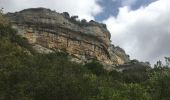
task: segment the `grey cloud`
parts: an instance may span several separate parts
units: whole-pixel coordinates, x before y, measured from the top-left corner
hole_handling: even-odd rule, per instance
[[[134,11],[127,8],[121,8],[117,18],[113,17],[111,17],[108,19],[104,21],[108,26],[112,34],[112,40],[115,44],[119,45],[124,48],[127,53],[129,53],[132,59],[134,58],[137,59],[144,61],[149,61],[154,64],[155,60],[161,59],[161,57],[168,56],[170,56],[170,16],[169,18],[170,12],[170,7],[169,9],[170,4],[168,0],[160,0],[155,2],[144,8],[140,8],[140,9]]]

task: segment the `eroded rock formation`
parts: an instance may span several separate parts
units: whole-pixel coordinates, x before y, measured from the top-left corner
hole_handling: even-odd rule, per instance
[[[17,29],[19,35],[20,35],[27,38],[31,44],[33,44],[35,49],[41,53],[48,53],[56,51],[64,51],[68,53],[77,61],[82,62],[87,62],[92,59],[95,59],[109,65],[118,64],[122,64],[129,61],[129,56],[125,53],[123,49],[116,47],[111,44],[110,37],[111,37],[109,32],[107,29],[105,24],[98,23],[94,21],[87,22],[86,20],[77,21],[77,16],[72,16],[71,18],[67,12],[62,13],[58,13],[49,9],[41,8],[30,8],[32,9],[27,9],[19,12],[11,13],[6,14],[6,15],[12,23],[14,28]]]

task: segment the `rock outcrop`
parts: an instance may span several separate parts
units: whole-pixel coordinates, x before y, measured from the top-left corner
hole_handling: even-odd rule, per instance
[[[28,39],[29,42],[34,45],[33,47],[38,51],[41,53],[48,53],[56,51],[64,51],[66,52],[73,57],[76,61],[85,63],[92,59],[95,59],[105,64],[112,65],[117,65],[122,64],[129,61],[129,57],[124,51],[124,50],[119,47],[116,47],[112,45],[110,39],[111,35],[107,29],[105,24],[98,23],[92,20],[93,21],[88,22],[84,19],[80,21],[78,19],[77,21],[77,16],[74,16],[70,17],[70,15],[66,12],[62,13],[58,13],[49,9],[43,8],[30,8],[19,12],[11,13],[6,14],[13,26],[18,32],[18,34]]]
[[[151,66],[149,62],[141,62],[137,60],[133,59],[135,60],[130,60],[130,61],[121,65],[116,66],[115,69],[115,70],[119,72],[130,71],[134,71],[141,70],[139,71],[146,70],[144,71],[149,70],[151,69]]]

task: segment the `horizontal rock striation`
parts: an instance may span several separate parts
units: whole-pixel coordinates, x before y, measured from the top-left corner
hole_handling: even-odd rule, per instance
[[[105,64],[112,65],[122,64],[129,61],[129,56],[125,53],[123,49],[116,47],[112,45],[110,39],[111,35],[107,29],[105,24],[98,23],[92,20],[88,22],[84,19],[80,21],[80,20],[77,19],[77,16],[71,16],[66,12],[62,13],[58,13],[49,9],[43,8],[30,8],[19,12],[11,13],[6,14],[13,26],[18,32],[18,34],[28,39],[29,42],[34,45],[33,47],[38,51],[41,53],[48,53],[56,51],[64,51],[71,55],[75,61],[84,63],[89,61],[93,59],[95,59]]]

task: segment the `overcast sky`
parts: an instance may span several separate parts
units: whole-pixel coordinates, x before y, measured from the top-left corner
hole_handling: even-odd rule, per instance
[[[68,12],[72,15],[79,15],[80,19],[85,18],[88,20],[92,19],[107,24],[108,29],[111,33],[111,40],[114,45],[118,45],[124,49],[130,55],[131,59],[137,59],[143,61],[149,61],[152,63],[157,60],[162,58],[165,56],[170,56],[170,0],[0,0],[0,7],[3,8],[5,12],[12,12],[21,10],[26,8],[35,7],[44,7],[49,8],[58,12]]]

